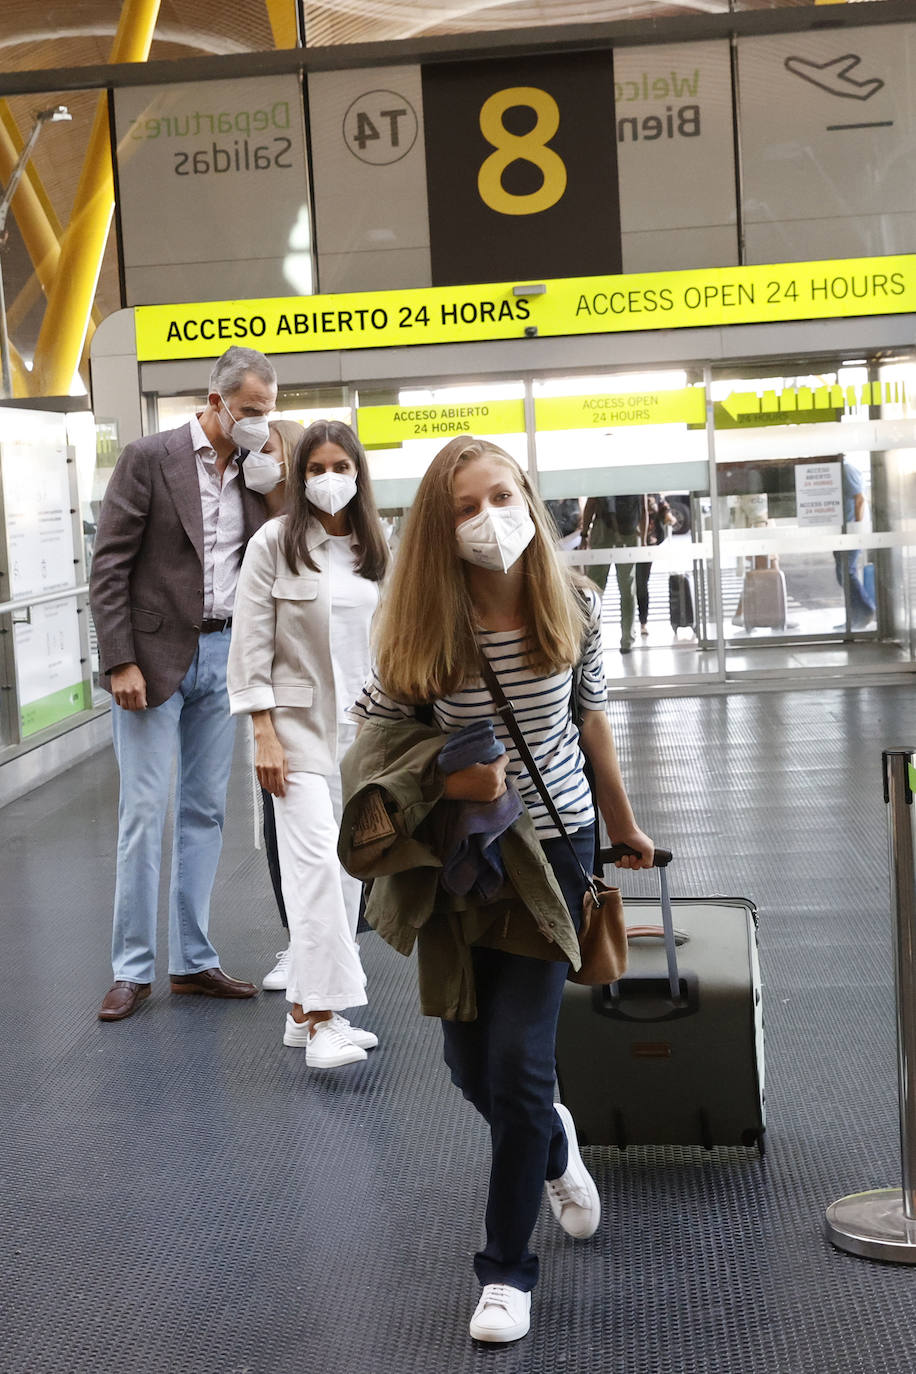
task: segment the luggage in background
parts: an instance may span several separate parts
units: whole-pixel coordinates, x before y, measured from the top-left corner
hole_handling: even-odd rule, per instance
[[[694,628],[695,622],[692,591],[690,580],[685,574],[671,574],[669,578],[669,610],[672,629],[676,632],[682,628]]]
[[[749,631],[757,628],[786,629],[787,605],[785,575],[780,569],[764,568],[750,570],[745,573],[742,590],[741,605],[745,629]]]
[[[763,1156],[765,1125],[763,1026],[755,906],[742,898],[668,899],[665,868],[659,867],[661,899],[629,898],[623,901],[631,946],[628,973],[617,984],[594,987],[566,983],[558,1026],[557,1066],[561,1100],[572,1112],[581,1143],[614,1145],[755,1146]],[[606,863],[608,851],[600,851],[599,859]]]

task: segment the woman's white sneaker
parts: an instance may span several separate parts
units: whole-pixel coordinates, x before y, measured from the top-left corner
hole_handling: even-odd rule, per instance
[[[599,1225],[601,1214],[600,1202],[596,1186],[581,1158],[574,1123],[568,1110],[562,1103],[554,1103],[554,1108],[560,1118],[567,1138],[568,1150],[568,1161],[566,1170],[558,1179],[546,1181],[545,1187],[553,1214],[563,1229],[574,1238],[585,1239],[593,1235]]]
[[[531,1294],[503,1284],[489,1284],[484,1287],[479,1301],[470,1321],[469,1332],[472,1338],[481,1341],[495,1343],[505,1343],[517,1340],[526,1335],[530,1327],[530,1312]]]
[[[335,1012],[330,1019],[330,1024],[334,1025],[354,1044],[365,1050],[375,1049],[378,1045],[378,1037],[373,1033],[363,1028],[355,1027],[344,1017]]]
[[[329,1019],[317,1023],[306,1042],[306,1063],[312,1068],[328,1068],[337,1067],[366,1060],[367,1053],[346,1036]],[[283,1043],[287,1043],[285,1035]]]
[[[266,990],[286,990],[288,981],[290,952],[288,948],[277,953],[275,966],[262,978],[262,988]]]

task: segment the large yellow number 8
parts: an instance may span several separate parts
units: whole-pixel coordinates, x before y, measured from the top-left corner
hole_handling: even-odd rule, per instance
[[[532,87],[514,87],[495,92],[482,106],[479,118],[480,129],[486,139],[497,150],[485,159],[478,172],[478,191],[484,203],[498,213],[508,215],[530,215],[547,210],[560,200],[566,190],[567,176],[565,164],[554,150],[546,146],[559,128],[560,114],[557,102],[547,91]],[[543,177],[543,185],[535,192],[519,195],[506,191],[502,183],[503,174],[509,165],[516,160],[527,161],[539,169]],[[506,111],[515,106],[528,106],[537,116],[535,125],[526,135],[512,135],[502,122]]]

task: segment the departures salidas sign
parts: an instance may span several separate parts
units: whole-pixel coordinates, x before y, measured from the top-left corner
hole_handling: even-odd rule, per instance
[[[883,257],[560,279],[538,283],[538,292],[526,294],[524,282],[491,284],[138,307],[135,312],[138,361],[218,356],[230,343],[254,346],[269,354],[588,334],[916,312],[916,254]]]
[[[243,289],[251,295],[279,294],[311,286],[310,255],[296,254],[297,232],[304,220],[304,249],[308,249],[308,186],[301,92],[295,76],[128,89],[115,91],[121,226],[128,299],[200,300],[203,296],[233,294]]]

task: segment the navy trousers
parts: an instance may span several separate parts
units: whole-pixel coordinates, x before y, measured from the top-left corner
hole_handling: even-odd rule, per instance
[[[559,1177],[567,1167],[566,1137],[554,1107],[556,1026],[569,963],[528,958],[482,947],[472,950],[478,1014],[472,1022],[443,1021],[444,1056],[455,1084],[488,1122],[491,1134],[492,1157],[486,1215],[486,1246],[475,1256],[474,1267],[480,1284],[503,1283],[528,1292],[537,1282],[538,1260],[528,1247],[542,1201],[545,1180]],[[580,920],[585,884],[564,840],[551,838],[542,843],[577,928]],[[594,825],[576,831],[571,837],[584,868],[590,870],[594,855]]]

